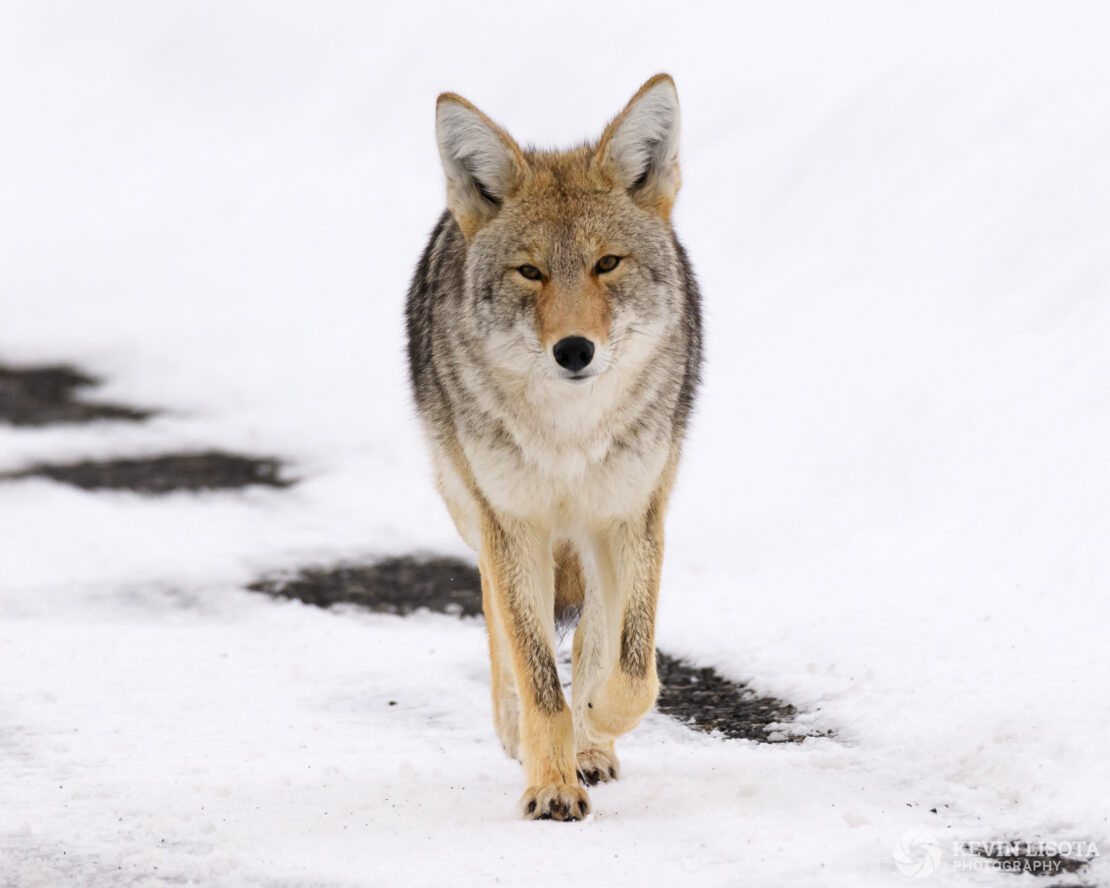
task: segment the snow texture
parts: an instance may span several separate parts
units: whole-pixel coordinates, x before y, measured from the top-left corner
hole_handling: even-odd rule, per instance
[[[641,884],[871,886],[907,885],[904,836],[932,835],[943,853],[925,885],[1020,885],[1032,878],[958,869],[957,843],[1008,839],[1096,842],[1103,856],[1053,885],[1110,884],[1110,593],[1110,12],[1086,2],[651,4],[169,3],[6,3],[0,13],[0,358],[5,364],[72,364],[106,380],[88,399],[154,413],[148,420],[0,428],[0,469],[216,450],[282,459],[297,485],[160,494],[80,489],[41,477],[0,482],[0,886]],[[581,824],[519,822],[520,768],[501,754],[490,721],[484,631],[479,620],[325,611],[244,591],[258,577],[301,567],[425,551],[469,558],[434,490],[405,380],[402,303],[411,270],[445,199],[434,129],[434,97],[445,89],[465,96],[525,144],[567,146],[593,136],[656,71],[674,75],[683,109],[683,184],[674,217],[705,289],[708,369],[671,512],[659,618],[659,647],[796,705],[806,726],[833,736],[775,745],[703,736],[656,712],[621,744],[623,779],[590,791],[595,813]]]

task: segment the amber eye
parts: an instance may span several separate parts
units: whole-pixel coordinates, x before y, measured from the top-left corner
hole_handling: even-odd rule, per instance
[[[620,257],[613,255],[605,255],[596,263],[595,270],[599,273],[604,273],[609,272],[616,268],[621,261]]]
[[[516,270],[525,278],[529,280],[542,280],[542,273],[534,266],[525,264],[521,266]]]

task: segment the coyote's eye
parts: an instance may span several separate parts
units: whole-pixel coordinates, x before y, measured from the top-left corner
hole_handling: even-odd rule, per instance
[[[517,270],[523,277],[529,280],[542,280],[542,273],[534,266],[525,264],[517,268]]]
[[[621,261],[620,257],[613,255],[605,255],[596,264],[595,269],[598,274],[609,272],[616,268]]]

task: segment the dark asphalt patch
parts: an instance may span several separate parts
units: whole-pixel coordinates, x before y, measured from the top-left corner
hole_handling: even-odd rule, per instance
[[[706,732],[719,731],[729,738],[757,740],[761,742],[801,742],[807,734],[794,735],[785,726],[796,717],[796,709],[790,704],[774,698],[762,697],[744,685],[727,680],[710,667],[697,668],[657,650],[657,667],[660,683],[660,694],[656,704],[658,709],[693,728]]]
[[[348,565],[331,568],[306,568],[293,577],[260,580],[248,586],[250,590],[326,608],[338,604],[352,604],[377,612],[404,616],[421,609],[461,616],[482,615],[480,576],[476,567],[456,558],[401,556],[362,565]],[[783,701],[758,695],[743,684],[730,681],[708,667],[696,668],[657,650],[657,665],[661,688],[657,709],[694,729],[709,733],[717,731],[727,737],[768,743],[801,741],[807,736],[790,733],[788,725],[797,712],[793,706]]]
[[[0,365],[0,422],[16,426],[37,426],[65,423],[79,423],[100,420],[125,420],[136,421],[148,418],[153,412],[130,407],[76,399],[78,391],[97,385],[99,380],[68,365],[56,365],[18,368]]]
[[[86,461],[69,464],[41,464],[21,471],[0,475],[0,481],[42,477],[69,484],[88,490],[112,489],[133,491],[150,494],[161,494],[182,490],[192,491],[233,489],[256,485],[282,488],[294,483],[280,477],[281,463],[273,459],[248,457],[214,451],[193,454],[174,454],[145,458]]]
[[[295,578],[259,581],[247,586],[250,590],[301,601],[308,604],[325,608],[338,604],[354,604],[376,612],[405,616],[421,609],[461,616],[479,616],[483,614],[479,573],[476,568],[458,559],[440,557],[423,559],[403,555],[364,565],[304,569]]]

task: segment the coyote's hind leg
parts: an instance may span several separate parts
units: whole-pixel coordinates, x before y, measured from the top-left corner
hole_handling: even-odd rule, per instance
[[[483,554],[479,558],[479,567],[481,576],[482,600],[489,641],[491,669],[491,691],[495,729],[504,751],[512,758],[520,759],[520,701],[512,666],[512,655],[505,630],[491,586],[490,573]]]

